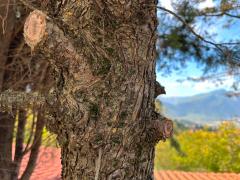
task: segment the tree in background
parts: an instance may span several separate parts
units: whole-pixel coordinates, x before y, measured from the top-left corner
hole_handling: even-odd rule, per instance
[[[184,152],[184,155],[180,154],[177,149],[172,147],[170,142],[164,143],[166,144],[160,143],[158,144],[156,150],[156,156],[155,163],[157,169],[175,169],[189,171],[203,171],[226,172],[240,172],[240,155],[240,149],[239,145],[240,141],[240,133],[239,128],[234,123],[226,122],[221,124],[218,128],[214,130],[210,130],[209,128],[205,128],[194,131],[190,130],[185,130],[175,136],[181,147],[181,151]],[[162,154],[166,154],[163,158]],[[165,157],[167,156],[167,161]]]
[[[29,9],[25,8],[21,3],[9,0],[0,0],[0,21],[1,25],[0,32],[0,92],[3,92],[9,89],[21,92],[36,92],[47,93],[51,85],[51,78],[49,78],[50,70],[49,63],[39,56],[32,56],[30,50],[26,44],[23,35],[23,27],[25,18],[29,13]],[[35,166],[39,148],[41,144],[42,135],[42,131],[44,127],[44,106],[36,106],[37,103],[27,106],[29,105],[20,106],[16,101],[11,108],[11,111],[0,111],[0,179],[17,179],[19,176],[20,165],[24,155],[30,152],[30,157],[26,168],[20,178],[21,180],[29,179],[32,172]],[[28,118],[30,109],[33,115],[33,118]],[[26,132],[27,124],[31,124],[31,127],[27,129],[30,132]]]
[[[159,20],[161,24],[158,29],[159,33],[159,40],[158,45],[159,55],[158,68],[163,75],[171,72],[175,70],[180,71],[189,64],[187,62],[195,62],[203,67],[203,74],[201,78],[191,77],[187,80],[199,81],[208,79],[216,81],[220,81],[229,76],[234,76],[235,80],[232,88],[236,91],[234,94],[238,95],[239,73],[239,68],[240,64],[239,51],[240,36],[234,34],[236,28],[238,27],[240,18],[239,13],[239,1],[231,0],[223,0],[213,1],[212,6],[202,7],[201,5],[207,1],[201,0],[192,0],[188,1],[184,0],[172,0],[172,9],[167,9],[160,3],[158,8],[159,10]],[[210,32],[215,29],[216,29],[216,32]]]

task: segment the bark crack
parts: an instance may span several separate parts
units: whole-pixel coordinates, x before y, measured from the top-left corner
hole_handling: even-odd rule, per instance
[[[99,178],[99,174],[101,166],[102,151],[102,148],[99,149],[98,159],[96,161],[96,167],[95,180],[98,180]]]

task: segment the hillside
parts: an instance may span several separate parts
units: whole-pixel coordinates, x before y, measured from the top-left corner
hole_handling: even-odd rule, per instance
[[[213,123],[216,121],[231,119],[236,117],[240,117],[240,97],[233,97],[231,98],[225,95],[229,92],[225,90],[220,89],[220,90],[213,91],[208,93],[202,94],[186,97],[160,97],[159,99],[162,103],[164,107],[164,114],[169,117],[173,119],[182,120],[199,124]]]

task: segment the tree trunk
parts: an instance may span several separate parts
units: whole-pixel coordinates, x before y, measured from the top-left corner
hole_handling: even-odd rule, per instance
[[[172,131],[172,124],[154,112],[155,82],[156,41],[157,37],[156,33],[157,21],[155,0],[134,0],[124,1],[96,0],[85,0],[73,1],[69,0],[59,4],[52,2],[46,2],[44,10],[48,11],[46,27],[45,22],[46,16],[38,11],[33,12],[28,18],[25,25],[25,37],[27,42],[33,49],[48,58],[55,69],[54,76],[56,80],[55,90],[47,101],[50,111],[47,123],[49,129],[58,135],[58,141],[62,150],[62,179],[69,179],[98,180],[107,179],[153,179],[154,146],[156,142],[169,136]],[[40,37],[41,43],[37,45],[36,36]],[[39,28],[36,34],[35,27],[38,22]]]
[[[29,180],[31,176],[36,165],[37,157],[38,157],[39,149],[41,145],[42,140],[42,136],[44,125],[44,114],[42,110],[40,109],[39,109],[37,117],[36,130],[35,135],[34,133],[34,138],[33,142],[29,159],[27,166],[22,175],[20,179],[21,180]]]
[[[15,173],[14,168],[12,162],[12,152],[13,134],[15,118],[15,114],[14,113],[10,114],[6,112],[0,112],[0,167],[0,179],[6,180],[10,179],[12,173]],[[8,54],[9,47],[11,42],[12,34],[14,26],[14,19],[15,19],[12,5],[11,4],[15,3],[11,0],[9,1],[5,0],[0,0],[0,35],[0,92],[7,88],[5,87],[4,86],[4,80],[6,75],[5,73],[5,69],[4,69],[7,62]]]

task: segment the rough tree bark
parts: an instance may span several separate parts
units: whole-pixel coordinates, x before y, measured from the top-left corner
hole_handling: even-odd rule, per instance
[[[112,179],[153,179],[154,146],[158,140],[164,140],[172,134],[172,122],[154,112],[154,99],[159,89],[155,82],[156,41],[157,37],[156,32],[157,25],[156,8],[156,0],[70,0],[68,1],[46,1],[40,4],[36,2],[34,7],[25,1],[23,3],[32,8],[36,8],[43,11],[34,11],[28,18],[25,25],[25,37],[35,54],[40,54],[48,59],[54,68],[55,86],[54,90],[46,100],[49,107],[48,128],[58,136],[58,141],[61,147],[62,163],[62,179],[81,179],[85,180]],[[37,35],[41,38],[40,44]]]

